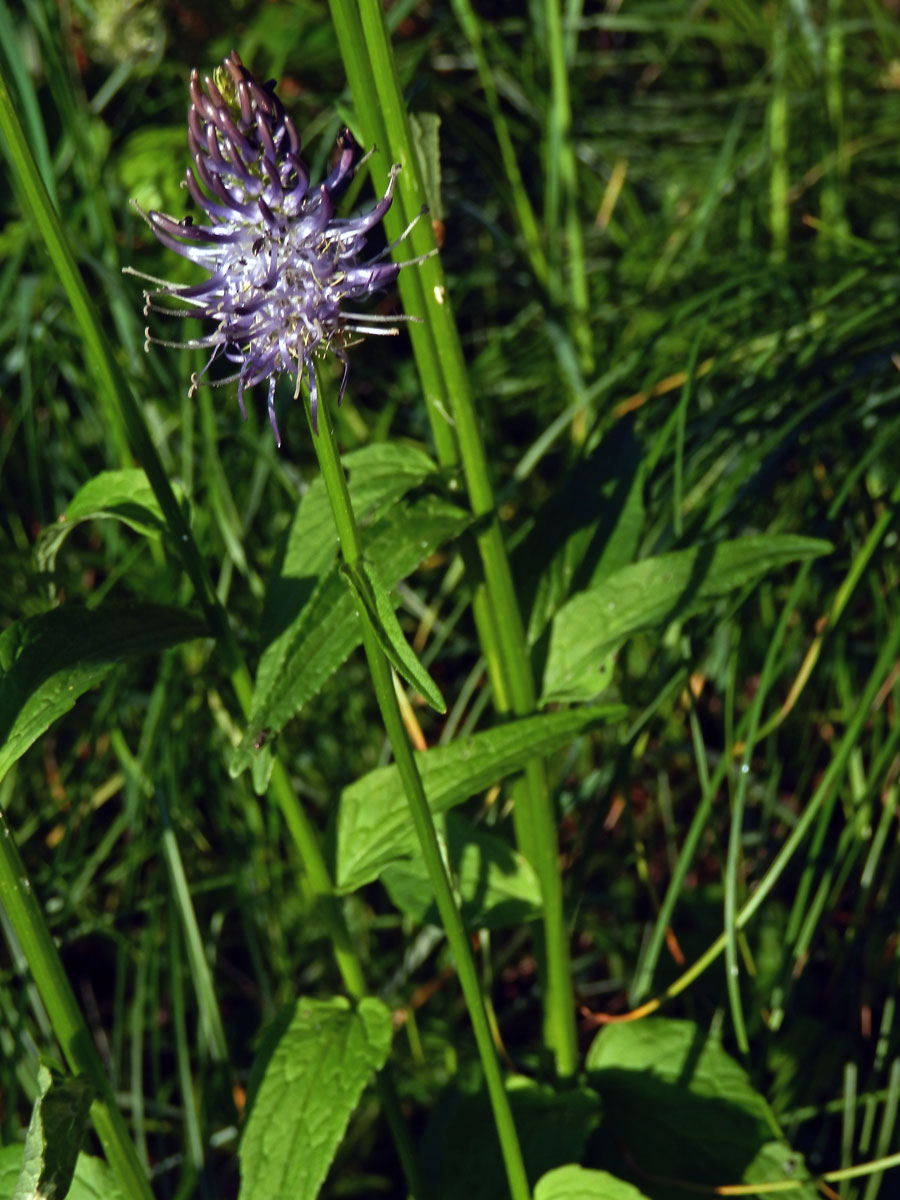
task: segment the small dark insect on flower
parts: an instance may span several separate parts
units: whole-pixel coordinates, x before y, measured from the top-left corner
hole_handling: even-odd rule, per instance
[[[142,215],[160,242],[205,269],[210,278],[189,287],[131,272],[157,286],[145,292],[146,310],[211,320],[215,327],[203,337],[179,344],[147,336],[147,343],[209,350],[205,367],[192,377],[191,395],[218,358],[238,367],[225,378],[204,380],[215,387],[238,381],[238,401],[245,416],[244,390],[268,379],[268,412],[277,443],[281,444],[274,408],[275,386],[280,374],[296,376],[295,399],[305,372],[310,392],[313,424],[317,431],[317,396],[314,360],[331,350],[344,364],[339,402],[347,382],[347,348],[358,333],[395,334],[402,316],[387,317],[347,311],[346,303],[365,299],[394,282],[402,265],[386,258],[393,246],[369,261],[361,261],[368,235],[390,208],[398,166],[392,167],[386,193],[368,213],[345,218],[335,217],[335,202],[358,166],[355,143],[348,130],[339,135],[337,165],[319,185],[311,186],[295,128],[270,83],[260,87],[233,52],[202,86],[196,69],[191,75],[188,141],[194,165],[186,174],[186,188],[210,221],[201,226],[154,211]],[[168,298],[187,306],[176,309],[158,302]]]

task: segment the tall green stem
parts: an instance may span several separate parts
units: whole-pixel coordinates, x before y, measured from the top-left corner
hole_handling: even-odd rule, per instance
[[[496,646],[503,675],[503,693],[516,716],[534,712],[536,697],[531,664],[500,524],[470,385],[440,258],[435,255],[434,233],[428,221],[418,221],[408,238],[416,255],[431,255],[414,271],[400,274],[419,276],[422,308],[415,310],[431,333],[430,353],[434,355],[452,417],[471,506],[479,519],[476,537],[490,612],[484,623]],[[558,870],[556,825],[542,762],[535,761],[527,768],[523,787],[518,791],[515,818],[517,841],[537,872],[542,891],[546,960],[543,976],[545,1045],[552,1051],[559,1076],[568,1077],[576,1072],[577,1050],[568,932],[564,917],[561,877]],[[355,5],[349,0],[330,0],[357,109],[387,142],[391,160],[404,167],[397,181],[397,203],[407,221],[421,209],[425,196],[381,5],[367,0]]]
[[[560,226],[560,202],[563,207],[568,257],[571,323],[582,372],[589,375],[593,369],[593,345],[589,322],[589,294],[582,225],[578,202],[577,162],[572,134],[572,113],[569,86],[570,65],[567,61],[562,25],[561,0],[545,0],[545,30],[551,77],[551,107],[548,115],[547,168],[548,189],[545,219],[551,244],[551,272],[555,267],[559,278],[563,272],[563,257],[556,231]]]
[[[93,1040],[68,981],[57,949],[34,894],[9,826],[0,811],[0,900],[27,961],[57,1039],[72,1072],[87,1077],[98,1095],[91,1106],[91,1118],[108,1160],[125,1195],[131,1200],[154,1200],[147,1177],[116,1101]]]
[[[482,23],[469,0],[452,0],[452,5],[458,22],[469,43],[493,126],[500,154],[529,261],[536,278],[546,288],[550,283],[550,272],[541,234],[521,173],[509,129],[501,107],[496,84],[483,46]]]
[[[360,613],[364,647],[379,707],[404,787],[412,819],[430,877],[438,911],[455,960],[493,1110],[511,1194],[514,1200],[527,1200],[530,1192],[520,1149],[468,937],[455,898],[415,759],[406,734],[394,689],[390,666],[364,609]],[[335,521],[343,557],[350,567],[357,565],[362,555],[362,546],[334,437],[321,373],[318,373],[319,397],[317,434],[312,428],[312,417],[308,410],[313,440]]]
[[[113,354],[69,248],[59,217],[52,205],[19,120],[0,63],[0,128],[29,209],[68,297],[86,349],[86,359],[105,407],[120,420],[164,514],[173,546],[178,553],[224,659],[231,683],[245,718],[251,713],[252,681],[224,608],[220,604],[192,531],[176,499],[138,403]],[[285,766],[277,752],[270,786],[299,852],[305,873],[303,885],[319,902],[339,970],[350,994],[357,1000],[366,993],[365,978],[327,868],[316,831],[298,801]],[[377,1077],[385,1112],[413,1195],[423,1194],[410,1137],[387,1068]]]
[[[370,168],[377,190],[384,191],[392,161],[388,152],[391,142],[380,107],[372,66],[363,37],[354,0],[330,0],[332,16],[347,74],[356,102],[358,122],[364,145],[381,148],[370,160]],[[443,375],[431,324],[427,319],[408,326],[409,333],[438,460],[444,468],[453,468],[459,465],[459,452],[452,426],[450,393]],[[480,645],[485,656],[494,696],[502,702],[507,695],[495,618],[482,582],[474,584],[472,607]],[[407,182],[401,175],[395,200],[384,221],[387,234],[392,241],[398,239],[421,210],[422,196],[410,198],[406,193]],[[398,285],[405,313],[423,318],[427,311],[425,290],[419,271],[404,271],[398,276]],[[467,572],[474,579],[472,556],[464,549]]]
[[[771,21],[772,41],[771,60],[772,88],[768,112],[769,149],[771,162],[769,196],[770,208],[771,256],[774,261],[783,261],[787,254],[790,218],[788,153],[789,91],[787,72],[789,6],[780,2],[774,8]]]

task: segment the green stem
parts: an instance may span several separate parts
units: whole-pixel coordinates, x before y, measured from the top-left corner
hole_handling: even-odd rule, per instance
[[[0,811],[0,900],[25,956],[56,1036],[71,1071],[88,1078],[98,1095],[91,1107],[91,1118],[110,1165],[125,1195],[133,1200],[154,1200],[147,1177],[114,1096],[90,1032],[83,1018],[67,977],[57,949],[34,894],[9,826]]]
[[[370,171],[377,191],[384,192],[392,159],[386,152],[392,144],[381,109],[372,67],[363,36],[354,0],[330,0],[331,12],[351,90],[356,100],[357,117],[363,144],[383,150],[370,159]],[[438,461],[445,469],[459,466],[459,452],[452,427],[451,406],[430,321],[423,320],[408,327]],[[473,590],[472,608],[480,645],[485,656],[494,695],[501,701],[506,694],[496,621],[483,584],[478,581]],[[409,195],[408,182],[411,173],[407,170],[400,177],[394,202],[384,222],[389,239],[397,240],[422,208],[421,193]],[[427,313],[427,303],[420,271],[403,271],[397,279],[404,312],[422,317]],[[432,236],[425,249],[417,248],[414,229],[411,241],[415,254],[426,253],[435,246]],[[472,570],[472,558],[464,552],[468,575],[475,580],[479,573]]]
[[[855,711],[832,759],[798,821],[749,898],[735,916],[734,927],[737,931],[743,930],[768,897],[815,821],[820,811],[840,782],[865,724],[871,717],[872,707],[888,673],[894,667],[900,647],[900,620],[896,620],[880,652]],[[642,1007],[647,1011],[654,1011],[664,1002],[683,992],[725,950],[727,939],[724,931],[699,959],[655,1000]]]
[[[493,1110],[511,1194],[514,1200],[528,1200],[530,1192],[510,1106],[492,1037],[471,948],[441,852],[429,806],[396,698],[390,666],[365,610],[359,612],[365,650],[378,704],[408,801],[410,812],[433,888],[436,905],[454,957]],[[317,372],[318,392],[318,433],[312,429],[312,416],[307,403],[310,426],[323,479],[328,493],[344,558],[351,568],[362,558],[362,545],[333,433],[321,372]]]
[[[377,148],[369,163],[371,176],[379,194],[385,191],[392,162],[389,156],[390,142],[382,113],[379,108],[372,67],[360,29],[354,0],[329,0],[332,18],[346,72],[356,103],[357,121],[363,142],[368,148]],[[453,466],[458,459],[449,412],[449,402],[436,355],[430,324],[423,322],[411,324],[408,329],[437,453],[442,466]],[[410,174],[405,168],[399,179],[394,201],[383,222],[389,239],[394,242],[422,209],[423,197],[410,199],[407,183],[402,176]],[[405,313],[421,318],[427,310],[423,282],[417,271],[400,272],[397,283]],[[422,253],[411,240],[414,253]]]
[[[551,104],[548,122],[548,200],[545,218],[553,249],[553,233],[559,226],[560,202],[563,206],[567,242],[572,331],[582,373],[589,374],[594,370],[593,345],[589,321],[590,302],[582,225],[579,213],[577,163],[572,135],[572,113],[569,86],[570,65],[567,61],[562,27],[561,0],[545,0],[545,28],[551,77]],[[551,270],[556,266],[558,277],[562,275],[563,261],[556,238],[558,252],[555,263],[551,257]]]
[[[750,1053],[741,997],[737,927],[738,897],[741,869],[743,826],[746,802],[747,779],[749,772],[749,753],[745,759],[745,769],[739,772],[736,782],[729,778],[733,791],[728,845],[724,877],[724,917],[726,984],[736,1042],[739,1050],[745,1056]],[[730,669],[726,697],[726,719],[725,756],[731,762],[734,756],[734,715],[737,666],[737,652],[735,648]],[[757,705],[755,711],[757,720],[762,705]]]
[[[476,536],[491,614],[490,629],[498,647],[510,709],[517,715],[531,714],[536,707],[536,693],[524,631],[494,497],[468,376],[442,268],[429,222],[419,221],[409,236],[415,255],[429,255],[412,274],[420,277],[425,307],[421,314],[430,328],[444,386],[450,404],[471,507],[479,519]],[[571,1077],[578,1063],[568,932],[564,917],[561,880],[558,867],[556,825],[542,762],[534,761],[528,766],[516,817],[516,833],[520,848],[535,868],[541,885],[547,958],[543,982],[545,1013],[544,1035],[560,1076]],[[332,0],[332,12],[340,11],[343,27],[338,27],[342,47],[350,42],[353,56],[347,66],[355,71],[359,57],[366,57],[367,69],[356,79],[363,91],[357,94],[357,108],[367,105],[378,110],[393,159],[404,167],[397,181],[398,197],[406,214],[417,212],[425,198],[381,4],[361,2],[355,18],[348,0]],[[367,55],[361,55],[356,44],[361,29]]]
[[[495,81],[483,46],[482,23],[472,7],[471,0],[452,0],[454,12],[474,57],[476,68],[494,129],[494,133],[510,189],[517,218],[530,264],[536,278],[546,289],[550,282],[550,271],[538,224],[526,190],[507,123],[501,107]]]
[[[131,444],[163,511],[171,538],[222,653],[232,686],[245,718],[251,713],[252,681],[224,608],[219,602],[192,531],[177,502],[138,403],[113,354],[76,265],[13,106],[0,63],[0,132],[4,136],[11,160],[21,184],[30,215],[37,226],[72,306],[87,352],[86,357],[107,410],[120,415]],[[357,999],[366,993],[365,979],[328,872],[316,832],[296,796],[285,765],[276,755],[270,787],[297,847],[305,872],[304,885],[319,901],[339,970],[350,994]],[[404,1168],[414,1162],[414,1151],[390,1079],[379,1078],[387,1116]],[[424,1195],[416,1168],[406,1176],[414,1196]]]
[[[789,208],[788,127],[788,83],[787,79],[788,15],[787,5],[780,3],[775,7],[772,19],[772,92],[769,104],[768,121],[770,164],[770,208],[771,256],[774,261],[783,261],[787,253],[790,212]]]
[[[384,192],[392,160],[386,151],[393,147],[382,111],[372,67],[354,0],[330,0],[331,13],[346,71],[356,103],[357,119],[364,145],[382,149],[370,159],[370,171],[377,191]],[[408,327],[438,461],[445,469],[457,467],[460,460],[450,412],[452,407],[430,321],[425,319]],[[472,608],[480,646],[485,656],[490,681],[499,711],[510,711],[495,615],[481,580],[474,585]],[[423,207],[422,189],[415,189],[410,169],[401,173],[393,205],[383,221],[390,241],[400,237]],[[427,317],[428,306],[420,270],[401,272],[397,281],[405,313]],[[435,248],[434,239],[421,221],[410,237],[414,254],[427,254]],[[468,576],[476,580],[479,573],[471,555],[464,546],[463,554]]]

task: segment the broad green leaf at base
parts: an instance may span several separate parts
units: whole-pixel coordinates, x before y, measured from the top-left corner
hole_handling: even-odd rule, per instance
[[[630,1184],[604,1171],[588,1170],[573,1163],[550,1171],[539,1180],[534,1192],[534,1200],[647,1200],[646,1194]]]
[[[238,1200],[272,1200],[283,1197],[293,1200],[315,1200],[350,1118],[369,1079],[386,1062],[392,1035],[390,1011],[375,998],[364,998],[355,1009],[342,997],[327,1000],[299,999],[279,1016],[264,1038],[251,1081],[250,1106],[240,1145],[241,1180]]]
[[[720,1042],[689,1021],[649,1017],[639,1021],[607,1026],[596,1037],[585,1060],[589,1079],[603,1098],[607,1122],[603,1131],[622,1156],[617,1168],[630,1175],[639,1170],[643,1186],[652,1200],[681,1200],[686,1190],[664,1180],[684,1182],[689,1190],[714,1185],[808,1179],[801,1156],[790,1150],[765,1099],[753,1087],[746,1072],[723,1048]],[[801,1185],[790,1194],[800,1200],[812,1200],[817,1195],[814,1185]]]

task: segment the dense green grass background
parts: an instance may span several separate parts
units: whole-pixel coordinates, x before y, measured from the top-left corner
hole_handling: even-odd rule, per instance
[[[886,0],[805,0],[612,3],[567,6],[579,19],[569,74],[595,367],[579,362],[562,313],[545,300],[525,256],[470,50],[448,5],[404,2],[389,9],[410,109],[440,115],[442,250],[511,542],[548,512],[577,510],[612,440],[616,470],[639,456],[645,467],[642,555],[755,532],[796,532],[830,539],[833,555],[785,572],[665,636],[633,639],[619,656],[608,696],[629,706],[623,725],[582,738],[553,762],[585,1048],[596,1026],[591,1013],[621,1013],[665,989],[720,934],[734,772],[710,790],[709,777],[731,759],[778,621],[788,620],[750,769],[737,873],[739,898],[750,895],[838,755],[847,756],[812,828],[741,939],[741,989],[750,1049],[743,1061],[810,1167],[822,1170],[897,1150],[900,1048],[895,1019],[898,958],[899,666],[882,680],[857,734],[844,739],[882,647],[897,626],[898,397],[896,296],[900,281],[900,11]],[[299,889],[297,860],[277,811],[227,772],[238,716],[220,660],[201,643],[120,669],[36,744],[0,786],[0,794],[90,1024],[163,1197],[191,1194],[202,1161],[204,1195],[232,1194],[238,1108],[259,1026],[295,993],[341,990],[318,917]],[[186,396],[194,358],[157,347],[144,355],[140,287],[119,272],[125,263],[169,278],[176,270],[128,206],[129,198],[182,215],[188,70],[209,71],[233,45],[260,78],[276,77],[317,177],[352,110],[326,5],[312,2],[181,6],[0,2],[0,51],[18,83],[21,114],[120,362],[133,381],[166,467],[191,499],[192,524],[252,662],[267,574],[294,506],[316,472],[301,411],[282,396],[284,450],[277,452],[258,396],[243,424],[232,388]],[[122,458],[89,376],[66,300],[6,173],[0,200],[0,624],[65,603],[134,597],[170,602],[190,598],[176,562],[112,522],[79,527],[46,572],[32,550],[84,481]],[[397,915],[378,884],[347,902],[355,938],[381,996],[407,1018],[395,1041],[399,1085],[420,1134],[445,1083],[470,1077],[473,1056],[440,936]],[[387,755],[362,657],[354,657],[281,738],[299,795],[322,825],[337,792]],[[480,3],[488,55],[527,189],[540,218],[548,211],[545,133],[549,78],[532,6]],[[344,450],[395,437],[428,446],[424,410],[406,338],[357,347],[337,430]],[[458,728],[482,728],[485,698],[471,616],[445,556],[406,582],[401,617],[412,639],[433,605],[440,648],[431,665]],[[47,1030],[9,944],[0,961],[0,1134],[10,1142],[27,1119]],[[537,1006],[527,930],[483,935],[500,1035],[513,1062],[537,1069]],[[202,1028],[160,834],[168,810],[211,963],[232,1061],[217,1064]],[[331,1174],[328,1195],[402,1194],[375,1099],[366,1095]],[[737,1055],[721,958],[665,1008],[717,1029]],[[674,876],[687,831],[705,798],[712,806],[682,878]],[[812,671],[788,712],[777,715],[811,650]],[[470,807],[504,823],[504,791]],[[446,733],[443,719],[420,712],[429,745]],[[670,938],[656,920],[675,877]],[[877,1178],[844,1193],[874,1200]]]

